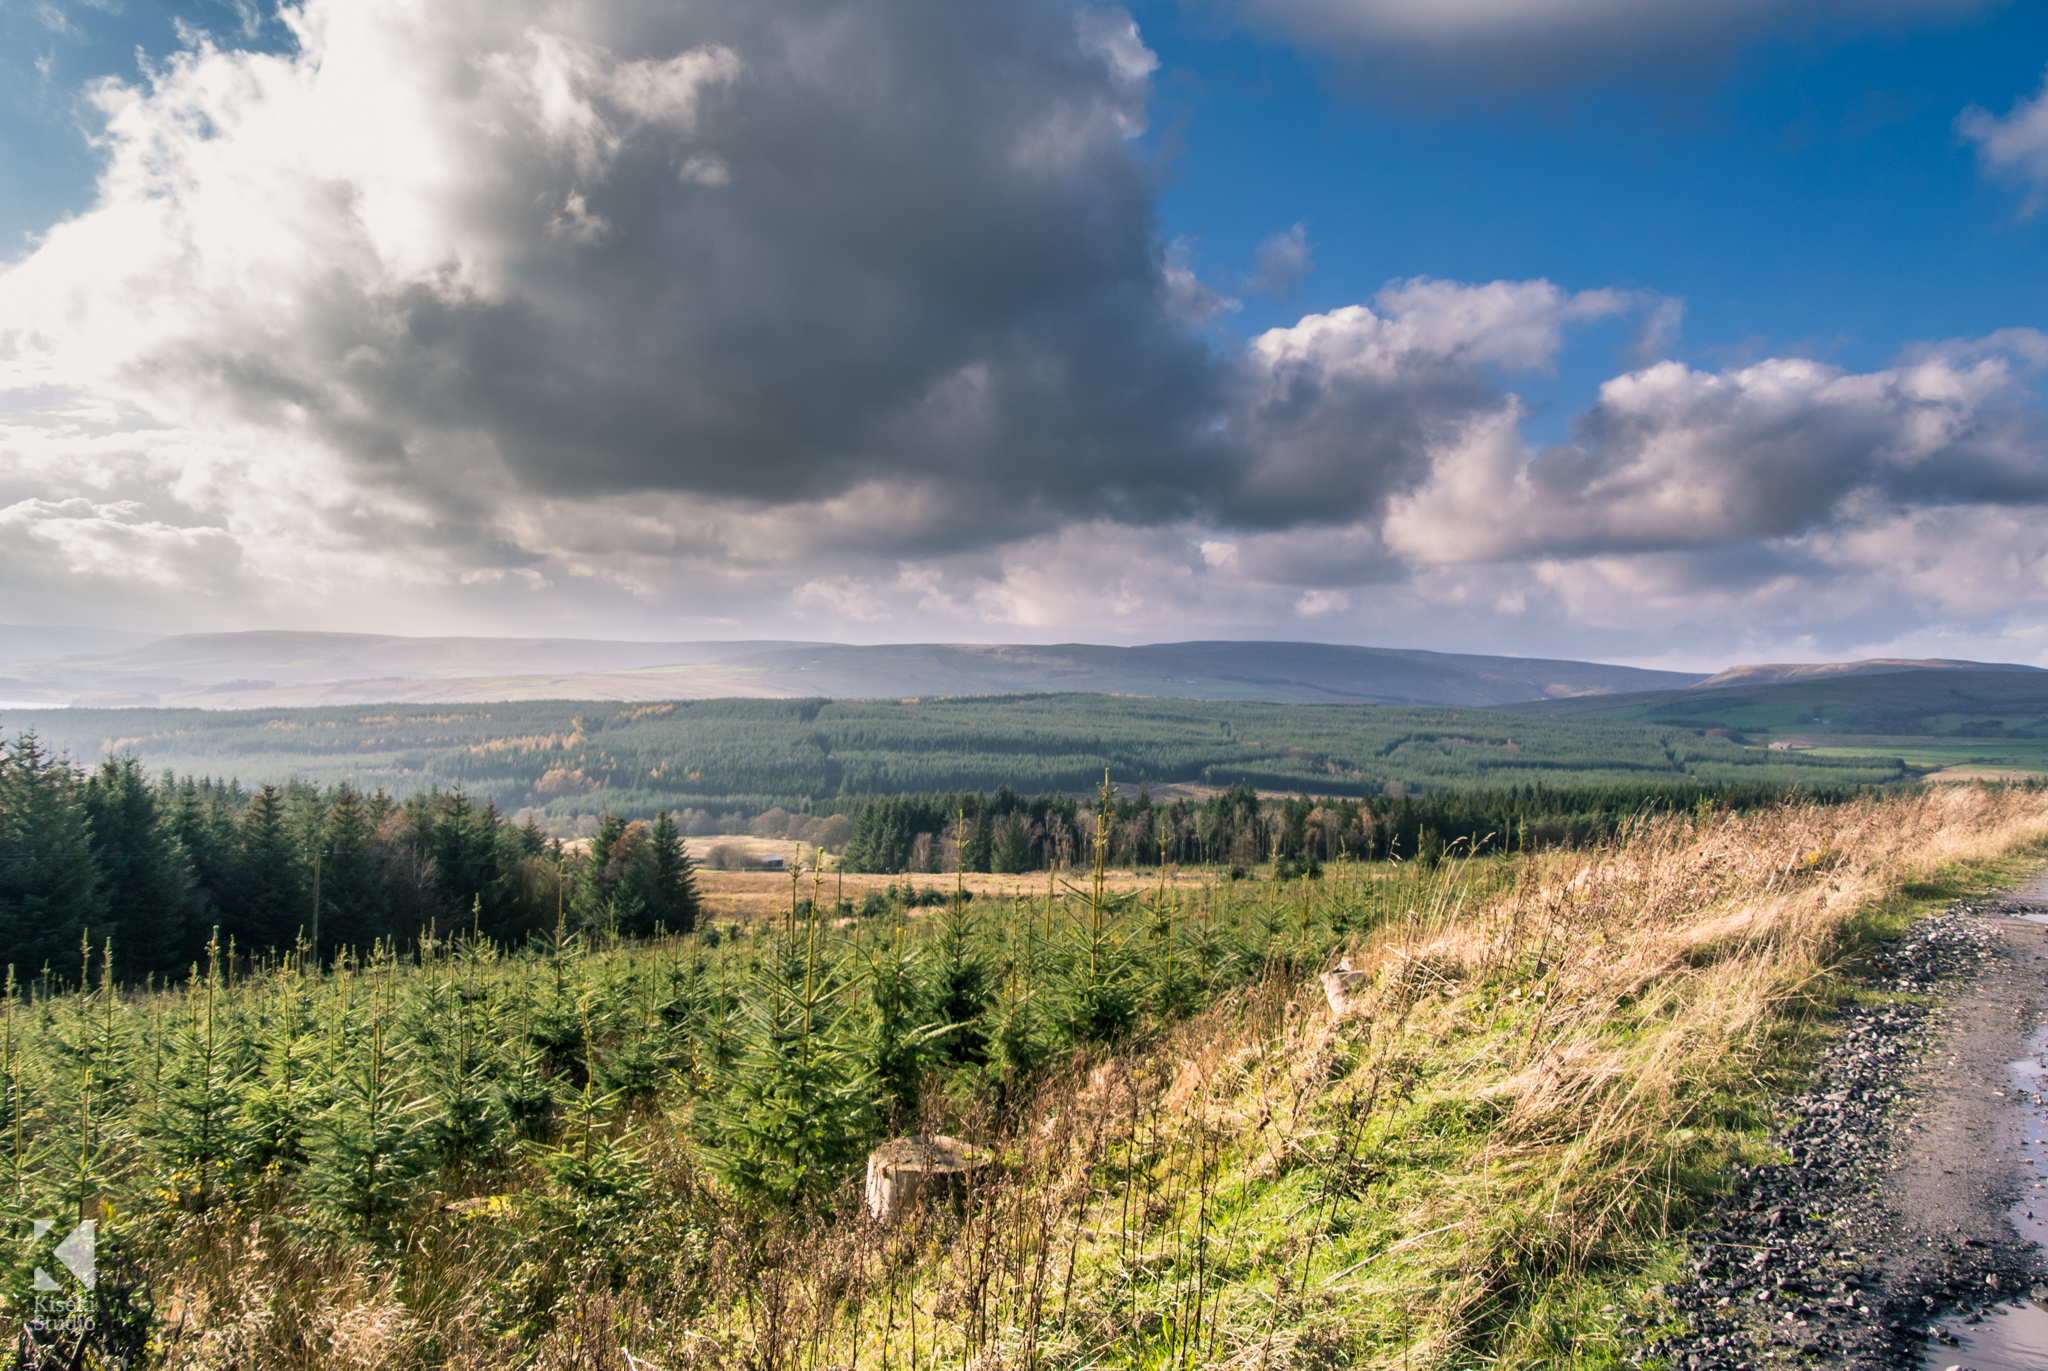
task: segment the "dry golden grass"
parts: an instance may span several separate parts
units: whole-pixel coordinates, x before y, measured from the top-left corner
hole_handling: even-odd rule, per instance
[[[1148,1048],[1046,1088],[1005,1185],[982,1197],[984,1223],[1040,1233],[1055,1269],[1078,1270],[1070,1299],[1033,1305],[1030,1261],[1012,1261],[990,1297],[1023,1335],[1006,1345],[963,1324],[932,1353],[1082,1363],[1147,1351],[1155,1364],[1322,1365],[1550,1364],[1556,1357],[1526,1315],[1586,1279],[1621,1280],[1711,1194],[1714,1169],[1759,1141],[1739,1113],[1762,1103],[1762,1075],[1786,1067],[1785,1035],[1823,1008],[1817,993],[1863,917],[1906,883],[2038,845],[2048,830],[2048,796],[2036,791],[1948,788],[1884,802],[1648,823],[1610,847],[1531,860],[1509,893],[1474,903],[1451,872],[1423,906],[1340,949],[1353,966],[1375,972],[1367,1009],[1333,1020],[1304,968],[1282,968],[1240,1002],[1219,1005]],[[927,1256],[926,1289],[942,1289],[957,1253]],[[1465,1118],[1448,1140],[1428,1134],[1445,1110]],[[1121,1159],[1121,1183],[1101,1179],[1105,1155]]]

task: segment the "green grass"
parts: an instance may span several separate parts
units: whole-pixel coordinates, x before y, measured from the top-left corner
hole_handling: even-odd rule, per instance
[[[1834,738],[1809,750],[1811,755],[1840,758],[1897,759],[1909,767],[1929,771],[1953,767],[1986,768],[2048,774],[2048,739],[1907,736],[1899,737],[1848,737]]]

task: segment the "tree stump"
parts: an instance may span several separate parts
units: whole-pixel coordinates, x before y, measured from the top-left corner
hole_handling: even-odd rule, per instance
[[[1345,960],[1334,970],[1323,974],[1320,979],[1333,1015],[1340,1018],[1358,1009],[1363,1004],[1363,993],[1371,978],[1371,973],[1353,970],[1349,961]]]
[[[866,1178],[866,1199],[871,1212],[879,1222],[892,1223],[910,1213],[920,1201],[930,1204],[960,1201],[975,1177],[993,1164],[986,1151],[954,1138],[939,1135],[923,1136],[912,1135],[887,1141],[869,1155]]]

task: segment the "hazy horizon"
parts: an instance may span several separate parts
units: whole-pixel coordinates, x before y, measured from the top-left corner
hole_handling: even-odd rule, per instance
[[[1049,648],[1078,646],[1159,647],[1198,642],[1273,643],[1359,648],[1405,652],[1437,652],[1457,656],[1499,656],[1538,660],[1580,661],[1650,670],[1707,675],[1737,666],[1760,665],[1766,662],[1701,657],[1696,664],[1672,665],[1666,660],[1645,663],[1620,657],[1577,657],[1538,653],[1490,653],[1483,644],[1470,644],[1462,652],[1400,643],[1348,641],[1310,636],[1264,637],[1249,633],[1204,638],[1101,640],[1034,638],[935,639],[842,637],[809,639],[679,638],[624,633],[599,635],[551,634],[513,634],[466,632],[400,634],[368,629],[331,629],[261,625],[230,629],[207,629],[152,632],[74,623],[42,624],[0,622],[0,635],[10,630],[62,631],[129,636],[132,648],[170,638],[233,634],[290,633],[433,640],[588,642],[602,644],[695,647],[735,644],[756,647],[1026,647]],[[1796,659],[1804,664],[1851,663],[1873,658],[1836,655]],[[123,649],[65,650],[64,656],[98,656]],[[0,661],[8,656],[0,641]]]

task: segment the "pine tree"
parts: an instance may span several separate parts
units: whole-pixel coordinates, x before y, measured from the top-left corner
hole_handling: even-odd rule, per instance
[[[107,760],[85,786],[84,805],[90,822],[93,859],[106,891],[108,924],[131,976],[173,970],[184,950],[180,915],[186,907],[191,879],[188,864],[173,831],[158,813],[158,795],[143,777],[139,762],[132,757]]]
[[[18,736],[0,755],[0,960],[26,967],[65,963],[74,955],[86,930],[105,927],[106,897],[93,861],[89,820],[78,778],[67,762],[46,752],[32,731]]]
[[[310,924],[310,893],[305,887],[301,865],[288,821],[284,794],[268,783],[250,799],[237,827],[237,845],[231,886],[222,911],[222,929],[236,947],[249,952],[292,947],[301,929]]]
[[[318,943],[313,950],[317,959],[330,960],[334,953],[349,948],[363,948],[388,932],[388,900],[378,863],[374,819],[362,796],[345,782],[335,792],[327,808],[324,831],[321,837],[318,900],[320,923]]]
[[[683,840],[669,811],[661,810],[650,838],[654,864],[653,877],[658,919],[672,933],[682,934],[694,931],[700,914],[700,901],[694,880],[693,867]]]
[[[844,1022],[839,971],[821,960],[816,913],[800,929],[792,912],[779,945],[763,962],[749,1006],[750,1029],[736,1066],[722,1089],[693,1116],[715,1173],[738,1193],[780,1201],[822,1197],[835,1187],[869,1135],[872,1084]]]

